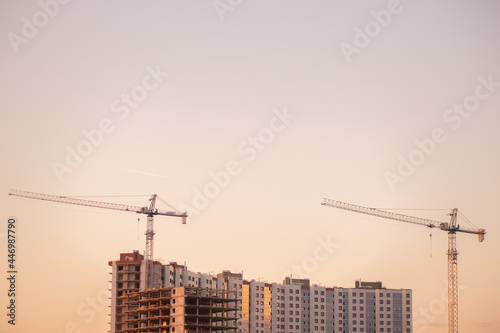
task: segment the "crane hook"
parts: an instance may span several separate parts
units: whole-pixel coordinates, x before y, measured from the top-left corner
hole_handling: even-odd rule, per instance
[[[432,257],[432,232],[430,232],[430,257]]]

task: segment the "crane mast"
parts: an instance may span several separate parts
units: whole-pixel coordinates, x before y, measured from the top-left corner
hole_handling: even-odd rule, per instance
[[[474,234],[478,235],[478,241],[482,242],[486,233],[485,229],[478,229],[476,230],[459,227],[457,220],[458,211],[456,208],[451,211],[450,215],[450,222],[446,223],[415,217],[405,215],[343,202],[325,198],[321,204],[327,206],[363,214],[424,226],[431,228],[437,228],[448,233],[448,249],[446,253],[448,261],[448,333],[458,333],[458,277],[457,262],[458,253],[456,245],[456,233],[458,232]]]
[[[10,189],[9,195],[54,202],[90,207],[132,212],[147,215],[147,226],[145,234],[146,238],[145,260],[146,266],[146,289],[159,287],[155,284],[153,271],[154,267],[153,262],[154,240],[155,231],[154,230],[154,216],[157,215],[178,217],[182,217],[182,223],[186,225],[187,212],[167,211],[159,210],[155,208],[157,196],[156,194],[152,195],[149,207],[134,206],[130,205],[103,202],[90,200],[86,200],[73,197],[51,195]]]
[[[458,252],[456,246],[456,231],[451,229],[448,233],[448,249],[447,253],[448,259],[448,327],[449,333],[458,333],[458,272],[457,268],[458,260],[457,262]],[[458,210],[455,207],[449,215],[451,216],[450,223],[453,229],[458,228],[457,217]]]

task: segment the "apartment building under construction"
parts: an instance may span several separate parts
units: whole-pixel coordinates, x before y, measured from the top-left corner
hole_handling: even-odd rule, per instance
[[[234,294],[226,291],[189,287],[154,289],[126,294],[119,297],[123,315],[121,320],[118,324],[119,328],[116,332],[140,333],[145,332],[170,333],[182,333],[186,332],[207,333],[213,332],[222,333],[236,333],[237,329],[236,322],[237,301]]]

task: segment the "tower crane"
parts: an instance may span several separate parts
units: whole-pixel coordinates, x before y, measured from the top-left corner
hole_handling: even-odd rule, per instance
[[[9,195],[41,200],[91,207],[132,212],[139,214],[143,214],[147,215],[146,245],[145,255],[146,269],[146,289],[153,288],[155,287],[153,280],[153,259],[154,237],[155,233],[154,228],[154,216],[157,215],[178,217],[182,217],[182,223],[185,224],[188,216],[187,212],[180,212],[171,207],[174,211],[163,211],[155,208],[157,196],[155,193],[149,200],[150,202],[149,207],[133,206],[129,205],[86,200],[73,197],[63,196],[59,196],[30,192],[10,189]]]
[[[457,217],[458,211],[456,208],[451,210],[449,223],[444,223],[427,219],[409,216],[372,208],[365,207],[357,205],[324,198],[321,204],[327,206],[363,214],[409,223],[425,226],[431,228],[437,228],[448,233],[448,249],[446,253],[448,260],[448,333],[458,333],[458,283],[457,262],[458,252],[456,246],[456,233],[459,232],[478,235],[478,241],[482,242],[486,233],[485,229],[479,229],[475,230],[471,229],[463,228],[457,223]]]

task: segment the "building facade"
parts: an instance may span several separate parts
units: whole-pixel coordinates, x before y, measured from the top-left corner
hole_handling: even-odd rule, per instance
[[[216,275],[204,274],[187,270],[187,265],[180,265],[174,262],[164,265],[155,260],[154,265],[155,287],[148,291],[165,290],[166,293],[173,288],[185,287],[191,290],[209,290],[223,298],[233,297],[236,302],[232,312],[223,314],[235,322],[227,325],[228,329],[235,326],[235,333],[393,333],[413,333],[412,304],[412,291],[408,289],[388,289],[379,282],[356,281],[354,288],[330,287],[311,285],[309,280],[287,278],[281,283],[272,283],[243,279],[242,273],[233,273],[226,271]],[[111,277],[111,333],[132,332],[143,332],[129,330],[130,302],[131,297],[145,297],[140,293],[145,293],[145,259],[137,250],[132,253],[122,253],[119,260],[108,262],[112,268]],[[175,333],[211,331],[207,328],[183,326],[184,331],[179,332],[177,327]],[[157,332],[171,333],[175,331],[167,330]],[[157,320],[149,317],[148,320]]]

